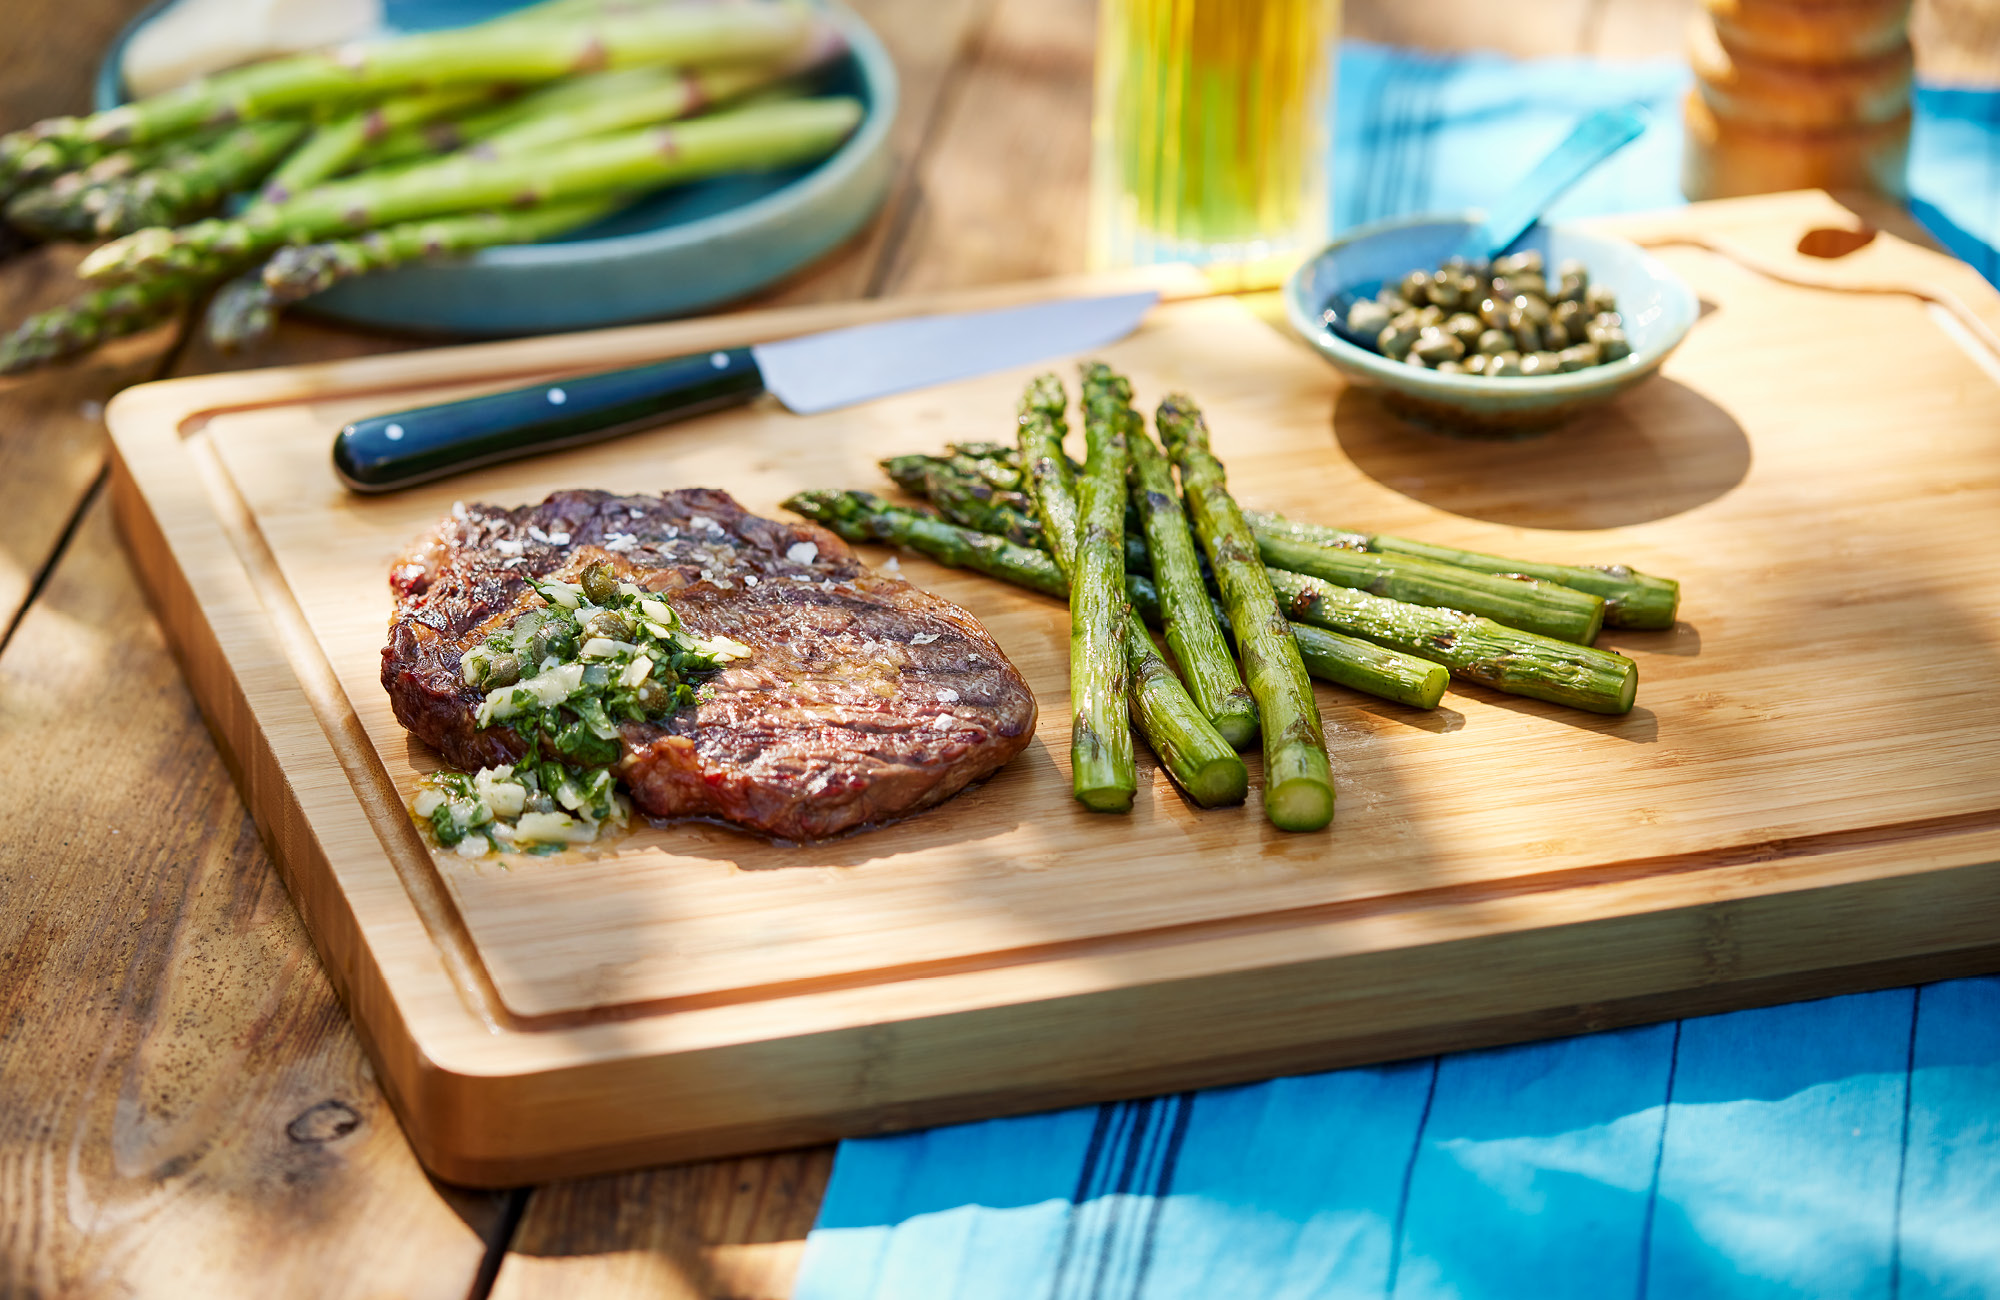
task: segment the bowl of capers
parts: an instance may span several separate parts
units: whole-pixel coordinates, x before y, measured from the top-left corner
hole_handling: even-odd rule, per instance
[[[1475,217],[1421,217],[1381,223],[1347,233],[1295,270],[1285,289],[1287,314],[1302,336],[1350,379],[1378,387],[1388,407],[1419,424],[1463,435],[1513,437],[1545,431],[1651,375],[1682,340],[1699,314],[1697,298],[1684,282],[1642,249],[1627,241],[1565,225],[1538,224],[1498,258],[1477,262],[1453,254],[1479,225]]]

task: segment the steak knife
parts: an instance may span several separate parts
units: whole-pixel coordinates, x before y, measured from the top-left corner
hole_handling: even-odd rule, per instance
[[[1145,291],[974,312],[911,316],[745,347],[714,350],[447,403],[369,417],[349,424],[335,438],[332,462],[342,482],[359,493],[383,493],[491,464],[602,440],[754,399],[767,392],[796,414],[814,414],[889,395],[1103,347],[1133,331],[1159,294]]]

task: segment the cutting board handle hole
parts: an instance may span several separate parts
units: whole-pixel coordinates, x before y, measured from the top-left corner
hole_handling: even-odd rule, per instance
[[[1818,227],[1807,231],[1798,241],[1797,252],[1806,256],[1828,260],[1845,257],[1870,244],[1878,233],[1873,227],[1857,228]]]

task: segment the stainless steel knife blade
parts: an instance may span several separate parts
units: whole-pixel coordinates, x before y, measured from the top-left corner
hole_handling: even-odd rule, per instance
[[[1030,364],[1107,345],[1130,333],[1159,298],[1155,291],[1065,300],[976,312],[914,316],[829,331],[751,347],[767,389],[794,413],[813,414],[900,392]]]

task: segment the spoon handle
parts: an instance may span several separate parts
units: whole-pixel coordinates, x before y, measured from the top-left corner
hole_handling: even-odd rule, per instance
[[[1458,251],[1459,255],[1482,262],[1501,253],[1514,243],[1554,201],[1598,164],[1643,132],[1648,122],[1643,112],[1635,107],[1601,109],[1584,118],[1563,142],[1547,155],[1494,205],[1483,226],[1472,233]]]

